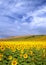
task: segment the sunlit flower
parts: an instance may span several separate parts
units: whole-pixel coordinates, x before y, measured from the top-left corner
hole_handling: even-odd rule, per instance
[[[1,45],[0,48],[3,52],[5,50],[5,46]]]
[[[2,60],[3,54],[0,53],[0,62]]]
[[[18,64],[16,59],[15,58],[12,62],[12,65],[17,65]]]
[[[23,55],[24,58],[28,58],[28,55],[26,54]]]
[[[17,47],[17,50],[20,50],[20,47]]]
[[[30,51],[30,55],[33,55],[33,51]]]
[[[12,56],[9,56],[8,59],[11,60],[12,60]]]
[[[12,47],[10,48],[14,53],[16,50],[16,49]]]

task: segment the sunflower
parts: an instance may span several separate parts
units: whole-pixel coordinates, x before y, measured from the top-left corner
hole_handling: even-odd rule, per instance
[[[0,53],[0,62],[2,60],[3,54]]]
[[[30,51],[30,54],[33,55],[33,51]]]
[[[18,64],[16,59],[15,58],[12,62],[12,65],[17,65]]]
[[[24,58],[28,58],[28,55],[26,54],[23,55]]]
[[[0,48],[3,52],[5,50],[5,46],[0,46]]]
[[[9,56],[8,59],[11,60],[12,60],[12,56]]]

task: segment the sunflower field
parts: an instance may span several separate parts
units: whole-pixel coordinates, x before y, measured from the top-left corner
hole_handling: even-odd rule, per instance
[[[46,42],[42,41],[44,42],[40,41],[3,41],[1,42],[0,40],[0,65],[46,65]]]

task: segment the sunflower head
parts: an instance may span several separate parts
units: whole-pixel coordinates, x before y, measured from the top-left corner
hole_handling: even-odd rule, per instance
[[[3,54],[0,53],[0,62],[2,60]]]
[[[17,65],[18,64],[16,59],[15,58],[12,62],[12,65]]]
[[[33,51],[30,51],[30,54],[33,55]]]
[[[26,54],[23,55],[24,58],[28,58],[28,55]]]
[[[5,50],[5,46],[1,45],[3,46],[0,46],[0,48],[3,52]]]
[[[11,60],[12,60],[12,56],[9,56],[8,59]]]

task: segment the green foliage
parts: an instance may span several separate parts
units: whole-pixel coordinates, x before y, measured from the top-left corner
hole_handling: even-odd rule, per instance
[[[23,54],[21,54],[21,50],[18,50],[16,49],[16,51],[15,52],[12,52],[12,50],[7,48],[3,52],[0,50],[0,54],[3,54],[3,57],[1,57],[2,60],[0,61],[0,65],[13,65],[11,64],[12,63],[13,59],[17,59],[18,64],[17,65],[46,65],[46,52],[43,52],[43,50],[46,50],[46,49],[40,49],[38,50],[36,48],[32,48],[32,49],[24,49],[24,53]],[[24,54],[27,54],[28,55],[27,58],[26,58],[23,56]],[[12,56],[12,59],[10,60],[8,59],[9,56]],[[31,57],[30,51],[32,51],[33,53]],[[43,54],[45,55],[44,57]],[[20,55],[22,55],[21,57]],[[33,54],[35,54],[33,55]],[[13,64],[14,65],[14,64]]]

